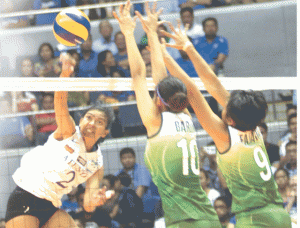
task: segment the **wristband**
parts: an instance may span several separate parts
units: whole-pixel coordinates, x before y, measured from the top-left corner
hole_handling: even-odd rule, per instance
[[[186,51],[186,49],[190,46],[192,46],[192,43],[189,41],[187,41],[183,47],[182,50],[185,51]]]

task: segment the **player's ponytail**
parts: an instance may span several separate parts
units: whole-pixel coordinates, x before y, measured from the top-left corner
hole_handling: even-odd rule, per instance
[[[168,77],[163,79],[157,86],[156,91],[158,96],[161,100],[164,105],[173,112],[180,112],[184,110],[187,107],[188,103],[187,94],[187,90],[184,84],[178,79],[172,76],[168,76]]]

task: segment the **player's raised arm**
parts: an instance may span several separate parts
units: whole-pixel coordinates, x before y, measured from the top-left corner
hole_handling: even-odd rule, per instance
[[[158,18],[161,13],[162,13],[162,9],[156,12],[156,3],[155,1],[151,10],[148,2],[146,2],[145,7],[147,15],[147,19],[144,19],[142,15],[137,11],[136,10],[136,14],[139,18],[142,24],[143,28],[147,35],[150,47],[151,47],[151,56],[152,76],[153,80],[156,86],[163,78],[167,77],[167,71],[165,65],[163,61],[162,50],[161,52],[160,44],[157,32],[158,26],[164,22],[158,22]]]
[[[180,30],[180,20],[178,20],[178,31],[176,31],[171,23],[169,23],[170,28],[175,34],[171,34],[165,31],[162,31],[163,34],[173,39],[177,44],[166,44],[166,46],[172,47],[181,50],[185,51],[188,55],[192,62],[198,75],[204,84],[206,89],[218,102],[222,107],[225,107],[230,97],[230,94],[223,86],[218,78],[213,71],[201,56],[196,50],[193,45],[188,38],[185,31]],[[186,30],[189,27],[186,24]]]
[[[67,138],[71,136],[75,133],[75,125],[74,121],[70,115],[68,109],[67,101],[68,97],[68,92],[66,91],[56,91],[54,95],[54,104],[55,116],[57,125],[57,129],[55,130],[54,135],[55,139],[60,140],[62,140]],[[70,57],[70,55],[65,54],[61,54],[60,59],[62,63],[62,71],[60,77],[63,78],[70,77],[74,70],[75,61]]]
[[[149,94],[147,86],[146,77],[146,69],[145,64],[138,49],[134,36],[134,31],[137,17],[131,19],[130,12],[131,4],[129,0],[128,0],[124,7],[123,5],[120,6],[119,17],[116,12],[113,12],[114,17],[118,20],[121,30],[125,37],[126,45],[130,50],[128,53],[128,57],[132,80],[133,78],[133,88],[136,94],[137,105],[142,121],[146,128],[148,133],[150,128],[151,130],[153,125],[160,125],[160,120],[157,121],[156,115],[157,116],[154,104]]]
[[[223,121],[212,111],[201,92],[199,90],[193,79],[189,77],[186,73],[169,54],[166,49],[166,44],[164,39],[161,47],[165,63],[167,68],[171,74],[175,77],[179,78],[186,86],[188,99],[199,121],[203,128],[213,139],[218,149],[222,151],[226,150],[228,146],[229,137],[227,127]]]

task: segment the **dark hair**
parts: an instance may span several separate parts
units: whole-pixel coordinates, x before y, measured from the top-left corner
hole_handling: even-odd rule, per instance
[[[70,49],[72,50],[68,50],[67,53],[71,55],[76,54],[80,55],[79,54],[78,51],[75,49]]]
[[[286,107],[286,111],[287,113],[290,109],[294,109],[297,110],[297,106],[292,104],[287,104]]]
[[[136,157],[135,153],[133,149],[129,147],[125,147],[127,148],[123,148],[120,152],[120,158],[125,154],[131,153],[129,154],[131,154],[135,157]]]
[[[124,187],[129,187],[131,183],[132,180],[131,179],[130,175],[125,172],[121,172],[117,177],[118,177],[122,185],[126,186]]]
[[[297,119],[297,113],[293,113],[295,114],[291,114],[288,118],[288,125],[290,125],[291,119],[296,117]]]
[[[262,93],[255,91],[250,91],[236,90],[231,92],[230,98],[227,105],[227,116],[231,118],[235,122],[235,126],[238,130],[243,131],[254,130],[258,124],[262,122],[266,115],[267,109],[267,104],[265,99]]]
[[[101,101],[96,101],[96,102],[92,104],[92,107],[85,111],[85,112],[82,116],[83,118],[86,114],[86,113],[90,111],[91,110],[97,110],[104,113],[106,115],[107,119],[107,124],[106,129],[110,129],[111,125],[114,121],[115,117],[114,112],[112,107],[105,103]]]
[[[286,148],[291,145],[296,145],[297,147],[297,141],[291,140],[289,140],[285,147]]]
[[[231,203],[228,197],[224,196],[218,196],[220,197],[216,198],[214,202],[218,201],[216,200],[223,201],[226,205],[228,209],[231,205]]]
[[[206,179],[210,179],[208,172],[209,171],[204,170],[206,169],[200,168],[200,172],[203,172],[205,175]]]
[[[202,24],[204,28],[208,20],[209,21],[214,21],[216,26],[218,27],[218,22],[216,18],[212,17],[209,17],[205,19],[202,21]]]
[[[182,81],[172,76],[168,76],[159,82],[156,89],[159,93],[159,94],[162,99],[167,105],[166,104],[167,109],[168,109],[173,112],[180,112],[184,110],[187,107],[188,103],[187,94],[187,90],[185,86],[182,82]]]
[[[85,189],[82,184],[79,184],[77,188],[77,190],[75,194],[76,201],[79,202],[79,198],[81,194],[85,192]]]
[[[106,73],[107,74],[104,66],[103,63],[105,60],[108,52],[109,53],[113,53],[109,50],[105,50],[101,52],[98,55],[98,60],[97,69],[98,73],[99,73],[104,77],[106,77]]]
[[[193,15],[191,16],[194,16],[194,12],[193,8],[189,7],[185,7],[181,9],[180,12],[181,17],[182,15],[182,14],[186,12],[189,12]]]
[[[263,128],[264,130],[265,128],[266,133],[268,130],[268,125],[267,127],[266,123],[262,122],[257,125]]]
[[[41,95],[42,97],[42,99],[43,101],[46,96],[51,96],[54,100],[54,93],[50,92],[42,92]]]
[[[289,173],[285,168],[279,168],[275,171],[274,176],[276,180],[276,174],[280,171],[284,171],[286,175],[288,178],[289,179],[290,178]]]
[[[125,77],[125,73],[122,69],[121,71],[117,66],[114,66],[110,67],[110,74],[112,78],[113,73],[117,72],[122,76],[120,77]]]
[[[111,188],[114,187],[114,186],[117,180],[118,182],[119,178],[118,177],[111,174],[107,174],[109,175],[106,175],[102,178],[108,180],[110,184]]]
[[[114,40],[116,40],[116,37],[120,34],[121,34],[125,37],[123,33],[121,32],[123,31],[120,31],[116,32],[114,36]]]
[[[52,58],[54,58],[54,50],[51,44],[49,43],[42,43],[39,48],[38,50],[38,54],[40,58],[42,58],[40,52],[41,54],[41,51],[44,46],[48,46],[52,53]]]

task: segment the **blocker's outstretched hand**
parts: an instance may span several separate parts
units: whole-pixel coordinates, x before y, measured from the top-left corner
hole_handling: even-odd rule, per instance
[[[179,50],[184,50],[187,45],[192,45],[186,33],[189,27],[189,24],[186,24],[184,30],[181,30],[180,27],[181,23],[180,19],[177,19],[177,22],[178,30],[175,30],[174,26],[169,22],[167,22],[167,23],[171,30],[174,34],[169,33],[163,30],[161,30],[162,34],[173,39],[175,42],[175,44],[172,44],[166,43],[166,46],[169,47],[175,48]]]
[[[136,22],[137,16],[136,16],[132,18],[130,14],[130,10],[132,5],[130,1],[131,0],[128,0],[125,5],[121,5],[119,9],[119,17],[118,15],[114,10],[113,15],[118,21],[121,30],[125,37],[128,34],[132,34],[134,31],[136,24]]]
[[[165,21],[158,21],[159,16],[162,12],[163,10],[162,8],[157,11],[156,10],[157,6],[157,2],[154,2],[152,9],[150,9],[148,1],[147,3],[146,1],[145,6],[147,17],[147,19],[146,19],[137,11],[135,11],[135,13],[139,18],[142,24],[144,30],[147,34],[153,32],[157,32],[157,29],[159,25],[165,23]]]

